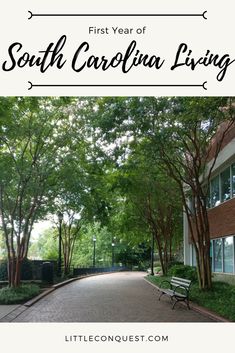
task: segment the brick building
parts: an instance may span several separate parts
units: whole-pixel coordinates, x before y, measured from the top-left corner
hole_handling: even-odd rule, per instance
[[[208,198],[208,212],[210,228],[211,246],[211,256],[212,270],[214,273],[235,275],[235,127],[233,127],[226,136],[214,167],[210,182],[210,194]],[[184,214],[184,262],[189,265],[196,266],[196,260],[194,248],[190,241],[186,216]],[[212,155],[208,164],[212,163],[213,157],[213,147],[212,149]]]

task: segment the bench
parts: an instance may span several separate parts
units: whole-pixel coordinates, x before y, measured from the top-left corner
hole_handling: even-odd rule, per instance
[[[188,309],[190,309],[189,304],[189,289],[191,284],[191,280],[176,277],[172,277],[170,281],[165,280],[161,282],[159,290],[161,292],[159,297],[159,301],[163,295],[167,295],[170,296],[171,300],[175,300],[172,306],[173,310],[177,302],[181,301],[185,301],[187,305]],[[167,282],[168,288],[162,288],[162,285]]]

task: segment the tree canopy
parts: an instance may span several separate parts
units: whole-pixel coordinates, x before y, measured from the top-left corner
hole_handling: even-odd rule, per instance
[[[201,287],[205,288],[211,285],[211,277],[209,259],[209,229],[206,200],[209,180],[217,157],[227,133],[234,123],[234,110],[233,99],[222,97],[76,97],[1,97],[0,102],[0,206],[1,226],[4,236],[7,252],[9,281],[11,286],[19,286],[21,263],[27,255],[31,233],[35,222],[60,212],[67,215],[71,222],[63,222],[63,241],[64,263],[71,263],[72,256],[83,263],[90,261],[90,256],[83,251],[91,241],[90,236],[93,231],[100,235],[100,242],[104,250],[101,257],[105,263],[110,261],[110,243],[115,236],[120,245],[119,250],[125,245],[126,249],[150,246],[152,235],[155,240],[162,268],[165,273],[175,251],[182,242],[182,207],[187,215],[191,234],[197,254],[198,270]],[[224,128],[216,143],[212,143],[222,123]],[[74,238],[76,228],[82,231],[82,237]],[[213,153],[213,160],[208,170],[208,161]]]

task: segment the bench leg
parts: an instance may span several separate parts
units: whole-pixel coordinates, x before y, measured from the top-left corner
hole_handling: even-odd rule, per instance
[[[172,310],[173,310],[178,301],[183,301],[181,300],[175,300],[172,306]],[[185,300],[186,302],[187,307],[190,311],[189,300],[188,299]],[[171,299],[173,299],[172,296]]]
[[[175,300],[173,304],[171,309],[173,310],[175,307],[175,306],[178,302],[178,300]],[[172,300],[173,300],[172,296],[171,299]]]
[[[190,300],[186,299],[186,303],[189,310],[190,310],[189,301]]]
[[[159,302],[160,300],[160,298],[166,293],[162,292],[161,293],[159,297]]]

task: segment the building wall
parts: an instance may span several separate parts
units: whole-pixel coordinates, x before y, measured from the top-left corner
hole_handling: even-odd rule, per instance
[[[215,238],[231,235],[235,235],[235,198],[232,199],[227,201],[213,208],[208,210],[209,221],[210,227],[210,235],[212,239]]]
[[[228,125],[229,124],[225,123],[221,125],[219,130],[214,138],[211,143],[211,149],[209,155],[208,162],[214,158],[215,154],[216,147],[218,142],[218,140],[226,129],[228,128]],[[223,141],[221,147],[221,152],[235,137],[235,124],[233,124],[226,133],[223,139]]]
[[[210,226],[210,235],[211,239],[218,239],[211,242],[211,249],[212,271],[216,272],[220,272],[219,276],[226,275],[234,277],[235,273],[235,197],[231,190],[234,189],[231,187],[230,192],[231,197],[230,199],[219,204],[208,209],[209,222]],[[213,179],[231,165],[235,163],[235,126],[233,126],[225,138],[220,152],[213,169],[212,178]],[[196,266],[195,253],[192,243],[190,241],[190,237],[188,227],[187,220],[184,216],[184,263],[189,265]],[[208,163],[208,170],[210,167],[211,163],[213,163],[214,151],[212,146],[210,157]],[[218,258],[219,252],[216,252],[216,244],[221,244],[221,251],[222,253],[221,258]],[[227,243],[227,239],[232,240],[232,245],[230,244],[230,251],[228,254],[228,246],[225,250],[225,246]],[[220,180],[220,190],[221,188],[221,178]],[[224,126],[223,125],[222,129],[219,133],[223,130]]]

